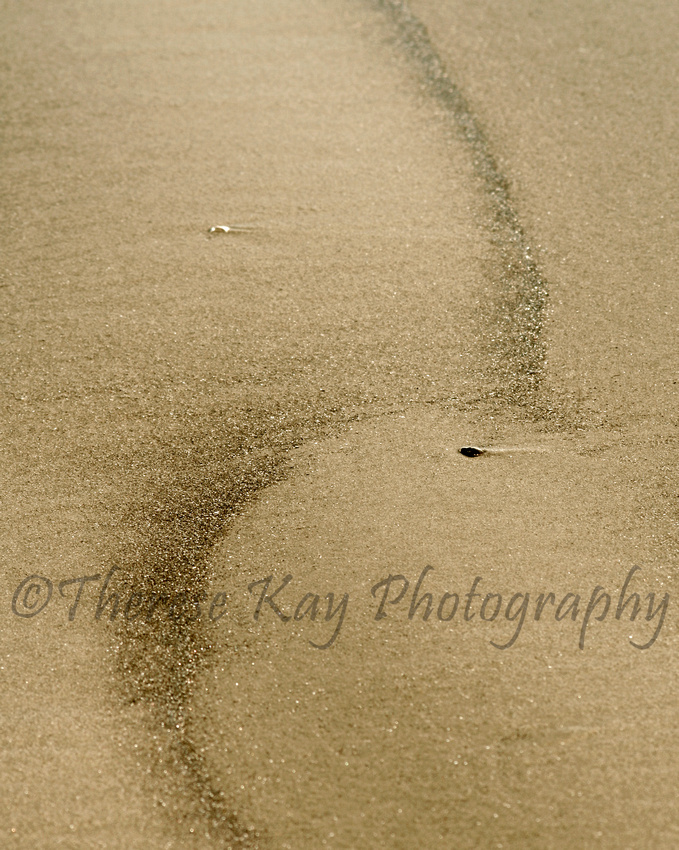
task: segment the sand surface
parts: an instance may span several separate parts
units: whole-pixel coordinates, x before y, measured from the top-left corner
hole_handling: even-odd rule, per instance
[[[17,848],[339,848],[675,848],[679,839],[676,709],[677,412],[677,12],[670,3],[462,3],[265,0],[65,2],[2,4],[3,201],[0,297],[3,301],[2,688],[0,695],[0,844]],[[458,453],[465,444],[497,450],[473,459]],[[245,225],[244,232],[208,232],[219,225]]]

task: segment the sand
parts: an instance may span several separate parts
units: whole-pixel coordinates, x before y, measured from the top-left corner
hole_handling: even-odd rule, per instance
[[[673,206],[677,13],[667,4],[613,4],[367,3],[356,0],[128,3],[3,4],[3,359],[3,662],[0,822],[6,846],[90,848],[675,847],[677,838],[674,690],[676,516],[676,308]],[[467,444],[502,450],[467,459],[457,449]],[[634,622],[623,592],[644,606]]]

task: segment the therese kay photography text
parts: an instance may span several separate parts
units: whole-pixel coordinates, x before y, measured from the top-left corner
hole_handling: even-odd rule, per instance
[[[577,622],[578,648],[584,651],[590,630],[598,623],[614,620],[634,623],[641,635],[627,637],[634,649],[647,650],[656,643],[665,622],[670,600],[669,592],[644,591],[639,582],[640,566],[630,567],[619,589],[608,589],[599,583],[587,592],[525,591],[509,593],[488,592],[483,576],[477,575],[466,585],[468,589],[439,593],[427,588],[428,579],[436,568],[427,564],[414,582],[402,574],[389,574],[377,581],[366,583],[366,598],[370,603],[369,621],[396,619],[454,625],[474,623],[492,624],[493,634],[489,641],[495,649],[506,650],[516,645],[528,623]],[[182,590],[171,594],[156,593],[119,581],[119,568],[113,566],[104,577],[101,573],[59,580],[56,584],[47,577],[34,574],[23,579],[15,590],[11,602],[11,613],[22,619],[33,619],[62,599],[69,621],[84,617],[113,622],[151,624],[163,617],[180,624],[190,624],[200,620],[213,624],[229,620],[229,595],[226,591],[190,593]],[[273,573],[246,585],[252,601],[252,620],[259,622],[269,617],[282,624],[312,622],[324,633],[321,640],[307,640],[311,647],[323,650],[335,646],[352,607],[349,592],[320,594],[301,589],[291,573],[277,579]]]

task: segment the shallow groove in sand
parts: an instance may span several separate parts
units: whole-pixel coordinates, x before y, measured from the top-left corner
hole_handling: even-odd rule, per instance
[[[510,196],[508,179],[499,166],[488,137],[464,95],[450,77],[424,25],[412,12],[405,0],[377,0],[377,5],[389,14],[409,55],[418,67],[429,93],[444,109],[472,151],[474,168],[490,203],[491,217],[491,239],[499,250],[501,258],[501,271],[492,296],[496,301],[492,319],[495,325],[491,353],[491,378],[496,385],[489,395],[526,408],[532,413],[544,418],[549,408],[537,397],[543,383],[545,364],[545,345],[543,339],[544,314],[548,296],[548,285],[531,253],[531,249]]]

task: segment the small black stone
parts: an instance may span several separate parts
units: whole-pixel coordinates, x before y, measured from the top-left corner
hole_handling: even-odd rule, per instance
[[[471,446],[466,446],[459,449],[460,453],[467,457],[476,457],[485,453],[483,449]]]

